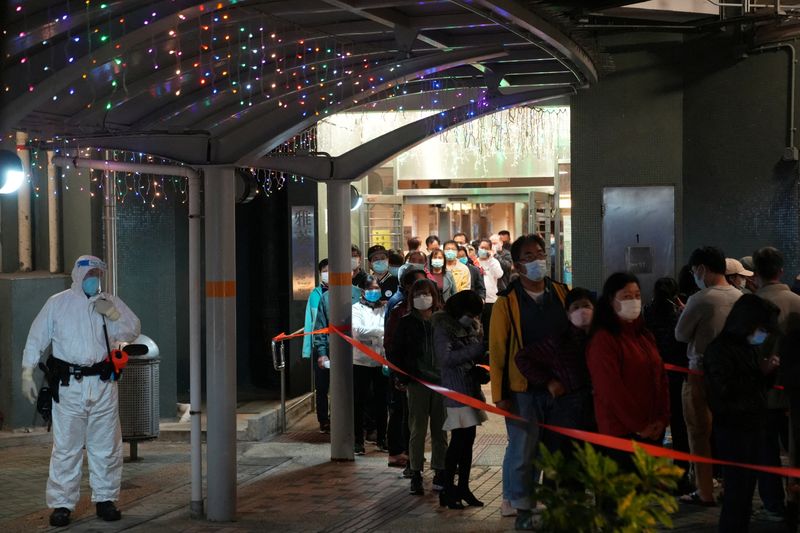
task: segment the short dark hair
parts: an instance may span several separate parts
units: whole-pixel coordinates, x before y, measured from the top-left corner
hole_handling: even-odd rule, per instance
[[[427,262],[427,257],[422,251],[416,250],[408,253],[405,257],[405,262],[408,263],[412,257],[417,257],[422,259],[423,263]]]
[[[448,245],[455,245],[457,250],[460,245],[456,241],[451,239],[444,242],[441,246],[443,248],[444,248]]]
[[[678,285],[680,294],[685,298],[687,298],[700,290],[695,283],[694,278],[692,274],[690,265],[686,264],[680,270],[678,276]]]
[[[469,255],[469,252],[466,246],[464,245],[458,245],[457,249],[457,253],[459,252],[463,252],[468,255]]]
[[[323,258],[318,264],[318,271],[321,272],[322,272],[323,268],[327,267],[329,263],[329,261],[327,258]]]
[[[510,232],[507,230],[500,230],[498,233],[498,235],[508,236],[510,239]]]
[[[388,262],[390,266],[400,266],[404,263],[404,259],[403,255],[394,250],[390,250],[388,254]]]
[[[476,239],[472,241],[470,243],[475,249],[479,248],[480,242],[481,244],[482,239]],[[491,246],[491,243],[490,244]]]
[[[458,232],[454,234],[453,235],[453,240],[455,240],[455,238],[459,236],[463,236],[465,238],[465,242],[469,240],[467,236],[464,232]]]
[[[735,303],[727,317],[722,333],[741,340],[752,334],[757,328],[761,328],[768,332],[776,331],[779,312],[779,308],[769,301],[752,294],[744,294]]]
[[[452,318],[457,319],[468,313],[476,317],[481,315],[483,307],[483,302],[476,292],[469,290],[463,290],[450,297],[445,303],[444,309]]]
[[[726,270],[725,253],[717,247],[709,246],[694,249],[689,259],[689,263],[690,267],[704,266],[714,273],[724,275]]]
[[[352,257],[352,253],[356,253],[360,258],[362,256],[361,252],[358,246],[354,244],[352,244],[351,247],[351,255]]]
[[[403,274],[401,281],[401,285],[404,287],[407,287],[413,284],[416,280],[416,276],[421,274],[424,278],[428,277],[423,269],[407,269]]]
[[[576,287],[569,291],[565,298],[564,305],[567,309],[574,303],[579,300],[586,299],[590,301],[594,306],[596,302],[595,294],[587,289],[579,287]]]
[[[543,252],[547,250],[544,240],[538,234],[527,234],[529,235],[524,235],[516,239],[511,246],[511,252],[512,260],[516,262],[520,260],[521,252],[523,247],[533,243],[538,244],[541,248]]]
[[[485,242],[488,243],[490,250],[492,247],[492,243],[490,239],[486,238],[483,238],[476,242],[479,244],[472,244],[476,247],[474,248],[479,248],[481,244]]]
[[[414,236],[416,237],[412,237],[407,240],[407,244],[409,251],[411,251],[418,250],[421,245],[421,243],[419,237]]]
[[[782,253],[777,249],[773,247],[762,247],[754,252],[752,257],[756,274],[761,278],[767,280],[773,280],[779,277],[784,266],[784,258]]]
[[[593,319],[592,331],[595,332],[602,329],[606,330],[615,335],[621,333],[621,325],[612,304],[617,292],[621,290],[630,283],[634,283],[641,288],[639,280],[636,276],[628,272],[618,272],[610,275],[604,283],[602,293],[597,303],[594,314]]]
[[[427,248],[431,243],[435,242],[439,243],[441,242],[438,236],[434,235],[430,235],[426,238],[425,243]]]
[[[366,275],[360,284],[359,283],[359,288],[363,290],[366,290],[366,288],[374,283],[378,284],[379,286],[379,282],[378,280],[375,276],[371,275],[367,275],[367,277]]]

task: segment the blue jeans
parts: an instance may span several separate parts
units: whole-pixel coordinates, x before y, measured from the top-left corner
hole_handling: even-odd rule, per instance
[[[506,419],[508,442],[503,461],[502,471],[503,477],[503,499],[509,500],[512,506],[516,509],[527,510],[533,507],[533,490],[535,482],[538,478],[539,470],[534,468],[534,462],[538,448],[541,433],[538,422],[544,420],[544,414],[549,395],[546,390],[529,392],[511,392],[512,403],[511,412],[525,418],[528,422]]]

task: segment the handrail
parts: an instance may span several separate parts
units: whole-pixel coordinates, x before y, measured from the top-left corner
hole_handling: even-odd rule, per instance
[[[287,428],[286,419],[286,383],[285,372],[286,366],[284,340],[277,343],[273,339],[271,342],[271,349],[274,369],[280,372],[281,384],[280,423],[281,433],[285,433]],[[304,328],[301,327],[290,335],[295,335],[303,332]]]

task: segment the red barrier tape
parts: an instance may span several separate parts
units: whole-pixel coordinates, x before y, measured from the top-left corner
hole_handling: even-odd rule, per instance
[[[635,444],[652,456],[669,458],[682,461],[738,467],[787,477],[800,478],[800,468],[768,466],[734,462],[704,457],[645,443],[598,433],[552,425],[538,422],[539,427],[573,438],[593,444],[626,452],[633,453]],[[280,334],[271,340],[277,342],[312,334],[326,334],[335,333],[348,343],[375,361],[390,368],[394,371],[407,376],[433,391],[469,406],[523,422],[529,422],[524,418],[469,396],[420,379],[406,372],[375,352],[364,344],[346,335],[333,325],[329,327],[307,333],[291,335]],[[665,369],[673,371],[702,375],[701,371],[665,364]]]
[[[701,376],[705,374],[702,371],[674,365],[666,363],[663,365],[666,370],[676,372],[689,374]],[[784,387],[780,385],[774,385],[773,388],[777,390],[784,390]]]

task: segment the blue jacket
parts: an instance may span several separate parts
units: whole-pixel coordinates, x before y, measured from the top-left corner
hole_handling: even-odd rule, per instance
[[[321,329],[327,327],[329,319],[328,314],[329,307],[330,291],[326,291],[320,300],[318,307],[313,330]],[[313,349],[316,357],[325,356],[329,356],[328,341],[328,334],[321,334],[319,335],[313,335]],[[357,287],[351,285],[351,304],[353,305],[359,301],[361,297],[361,290]]]
[[[314,330],[318,308],[323,295],[329,288],[321,285],[314,288],[310,294],[307,303],[305,314],[304,329],[304,333],[308,333]],[[303,340],[302,358],[310,358],[313,352],[312,339],[312,335],[306,335]]]

